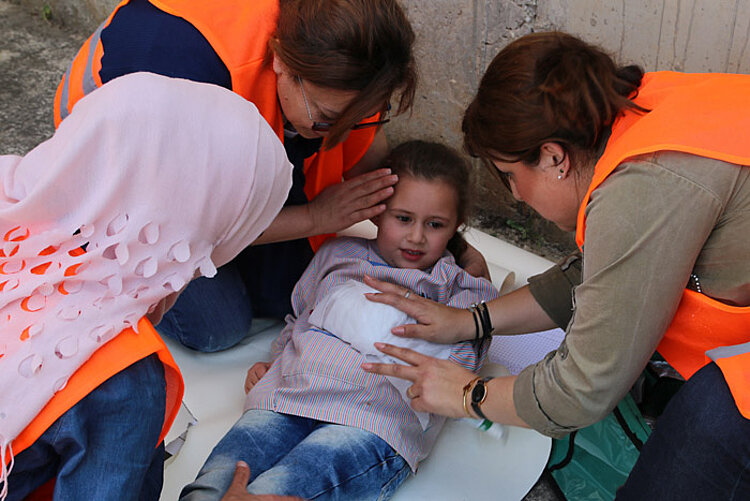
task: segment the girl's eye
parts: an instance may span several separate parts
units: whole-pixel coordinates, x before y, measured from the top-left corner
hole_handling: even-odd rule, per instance
[[[399,215],[395,216],[397,220],[403,223],[406,223],[410,221],[410,217],[402,215]]]
[[[429,227],[433,229],[439,229],[444,227],[444,224],[440,222],[434,221],[428,223]]]

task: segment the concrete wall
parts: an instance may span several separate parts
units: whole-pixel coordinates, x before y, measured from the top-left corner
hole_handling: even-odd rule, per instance
[[[418,34],[417,54],[422,77],[416,105],[411,117],[396,118],[387,131],[396,140],[407,137],[428,137],[440,139],[454,145],[460,145],[459,123],[463,110],[470,99],[484,70],[498,50],[515,38],[532,31],[559,29],[573,33],[602,46],[622,62],[637,62],[649,70],[666,69],[695,72],[706,71],[750,72],[750,0],[628,0],[610,1],[588,0],[401,0]],[[92,31],[117,4],[117,0],[16,0],[38,11],[48,4],[54,20],[66,24],[86,25]]]
[[[750,0],[648,0],[599,2],[595,0],[556,0],[552,2],[539,2],[538,17],[546,19],[549,23],[581,36],[608,49],[621,61],[635,61],[649,70],[672,70],[692,72],[750,72]]]
[[[410,120],[398,120],[388,131],[394,136],[420,136],[439,137],[455,145],[459,144],[460,117],[465,106],[470,100],[486,67],[497,52],[511,40],[528,32],[555,29],[568,31],[603,47],[620,62],[641,64],[647,70],[664,70],[750,73],[750,0],[622,0],[618,1],[572,0],[402,0],[418,34],[418,51],[422,80],[416,108]]]

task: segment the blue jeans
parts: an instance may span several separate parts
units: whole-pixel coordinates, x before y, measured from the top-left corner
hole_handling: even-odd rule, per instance
[[[166,313],[161,321],[156,327],[160,333],[178,341],[187,347],[202,352],[214,352],[230,348],[238,343],[248,335],[253,318],[252,305],[244,282],[237,268],[237,264],[233,261],[219,268],[216,275],[212,278],[201,277],[194,280],[183,290],[174,306]]]
[[[164,452],[163,443],[156,447],[164,421],[166,394],[163,366],[156,355],[151,355],[108,379],[54,422],[33,444],[15,457],[15,464],[8,480],[9,490],[8,501],[20,500],[55,476],[54,501],[108,500],[121,501],[158,500],[162,489]]]
[[[220,499],[231,483],[237,461],[242,460],[250,464],[251,476],[247,489],[249,493],[299,496],[308,500],[388,500],[410,473],[409,465],[387,443],[375,435],[356,428],[327,423],[307,418],[259,410],[248,410],[215,447],[194,482],[184,488],[179,499],[189,501]]]
[[[210,279],[202,277],[192,281],[180,295],[176,303],[164,316],[156,329],[162,334],[177,340],[189,348],[203,352],[215,352],[233,347],[248,335],[254,317],[268,317],[280,319],[292,311],[290,297],[295,284],[314,255],[306,238],[291,241],[248,247],[237,258],[218,269],[217,275]]]
[[[649,500],[653,499],[672,500],[750,500],[750,421],[740,414],[717,364],[710,363],[692,376],[674,396],[657,422],[655,429],[643,447],[640,456],[624,486],[617,491],[616,500]]]

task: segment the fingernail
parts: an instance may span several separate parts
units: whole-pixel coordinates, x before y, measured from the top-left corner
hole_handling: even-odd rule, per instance
[[[378,342],[375,342],[374,345],[376,348],[380,350],[388,346],[387,344]]]
[[[391,332],[396,335],[403,335],[405,330],[404,327],[400,327],[396,327],[392,328]]]
[[[372,368],[372,364],[370,363],[363,363],[361,366],[362,369],[365,370],[371,370]]]

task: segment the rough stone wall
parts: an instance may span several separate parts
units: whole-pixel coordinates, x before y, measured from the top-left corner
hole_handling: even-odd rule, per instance
[[[621,62],[636,62],[648,70],[671,70],[693,72],[727,72],[750,73],[750,0],[624,0],[603,2],[595,0],[563,0],[545,1],[539,0],[538,15],[552,25],[578,35],[607,49]]]
[[[537,2],[516,0],[401,0],[417,34],[416,56],[419,63],[420,83],[415,107],[410,116],[396,118],[387,130],[389,137],[399,140],[412,137],[437,139],[456,146],[461,145],[460,117],[473,96],[483,72],[496,52],[511,40],[532,31]]]

